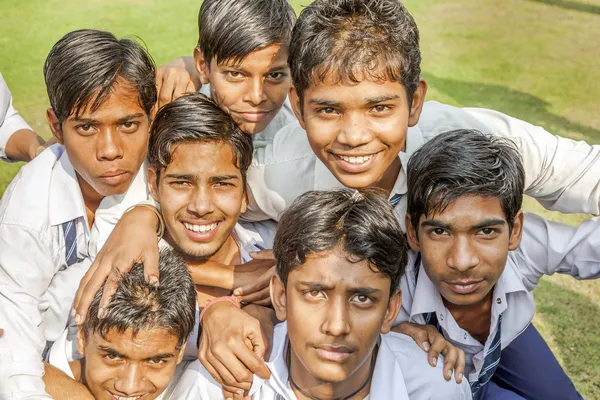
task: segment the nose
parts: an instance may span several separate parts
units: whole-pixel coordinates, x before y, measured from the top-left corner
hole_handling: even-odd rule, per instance
[[[142,367],[134,363],[128,365],[122,370],[121,370],[115,382],[115,389],[127,396],[138,395],[144,392],[146,384],[143,374]]]
[[[464,236],[458,236],[454,242],[447,262],[448,266],[460,272],[464,272],[478,265],[479,263],[479,258],[471,242],[471,238]]]
[[[250,103],[254,106],[257,106],[263,102],[266,98],[266,94],[264,90],[264,82],[261,76],[250,80],[250,85],[249,89],[246,94],[245,100]]]
[[[118,133],[111,128],[109,128],[100,132],[97,137],[96,146],[97,159],[102,160],[111,161],[123,157],[123,148],[121,139]]]
[[[362,112],[351,112],[343,115],[343,124],[337,138],[338,142],[351,148],[359,147],[372,141],[373,137],[371,130],[367,125],[366,119]]]
[[[324,333],[334,337],[347,335],[350,331],[349,310],[349,305],[345,298],[338,297],[337,298],[331,299],[328,305],[328,310],[325,321],[323,322],[322,329]]]
[[[206,185],[198,185],[192,193],[192,197],[189,202],[187,208],[189,212],[196,215],[200,217],[214,212],[214,203],[212,197],[212,192],[210,188]]]

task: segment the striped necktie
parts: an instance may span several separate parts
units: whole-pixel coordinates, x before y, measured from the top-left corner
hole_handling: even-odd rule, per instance
[[[77,219],[75,219],[65,223],[61,224],[63,231],[65,243],[65,258],[67,266],[70,266],[78,261],[77,256],[77,240],[76,223]]]
[[[395,208],[401,200],[402,196],[402,195],[397,193],[392,196],[392,197],[389,201],[390,204]]]

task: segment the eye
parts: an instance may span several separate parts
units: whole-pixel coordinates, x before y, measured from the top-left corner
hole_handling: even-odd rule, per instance
[[[106,362],[113,363],[121,361],[121,359],[118,355],[110,353],[106,353],[108,354],[103,355],[103,360],[104,358]]]
[[[94,126],[90,124],[83,124],[75,127],[78,132],[82,134],[90,134],[94,132]]]
[[[431,232],[435,235],[436,235],[440,236],[445,234],[447,232],[442,228],[433,228]]]
[[[171,180],[170,185],[178,187],[182,187],[189,186],[189,182],[187,181],[172,181]]]
[[[492,238],[496,236],[499,233],[497,229],[491,228],[487,227],[489,228],[483,228],[478,231],[478,235],[484,236],[484,237],[488,238]]]
[[[152,359],[148,360],[148,364],[149,364],[152,366],[161,366],[165,364],[166,362],[166,360],[161,358],[159,359]]]
[[[327,116],[331,116],[339,114],[337,110],[331,107],[326,107],[318,110],[317,111],[318,114],[326,115]]]
[[[241,73],[237,71],[226,71],[225,73],[227,77],[235,80],[239,79],[243,77],[242,73]]]
[[[269,73],[267,76],[268,79],[275,80],[280,80],[286,77],[287,75],[286,73],[280,72],[276,72],[272,73]]]
[[[132,132],[136,131],[139,125],[139,123],[138,122],[128,121],[126,122],[124,122],[121,126],[124,131],[128,132]]]
[[[215,186],[220,187],[231,187],[235,186],[235,185],[229,182],[217,182],[216,181]]]
[[[373,303],[373,299],[366,295],[358,294],[352,298],[352,301],[361,305],[369,305]]]
[[[377,105],[372,109],[377,113],[382,113],[391,109],[391,107],[386,105]]]
[[[309,298],[310,300],[319,299],[324,297],[324,295],[322,292],[322,291],[314,289],[315,290],[308,290],[304,292],[305,296]]]

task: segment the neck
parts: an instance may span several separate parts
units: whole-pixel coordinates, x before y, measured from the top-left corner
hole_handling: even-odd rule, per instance
[[[104,198],[104,196],[95,191],[77,172],[76,174],[77,178],[85,205],[88,224],[90,228],[93,224],[95,217],[95,213],[101,202]]]
[[[331,382],[322,380],[314,376],[304,365],[291,349],[289,359],[290,384],[298,400],[311,400],[315,399],[326,400],[363,400],[370,392],[372,369],[373,370],[376,356],[376,349],[371,354],[355,372],[344,380],[340,382]]]
[[[384,190],[388,197],[392,191],[401,169],[401,162],[399,157],[396,157],[392,163],[384,173],[380,180],[371,186]]]

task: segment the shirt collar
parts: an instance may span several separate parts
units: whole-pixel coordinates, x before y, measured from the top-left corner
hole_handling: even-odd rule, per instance
[[[53,169],[51,177],[49,201],[49,213],[50,225],[55,226],[82,217],[86,218],[85,206],[83,198],[76,174],[70,162],[66,150],[62,147],[63,152]]]

